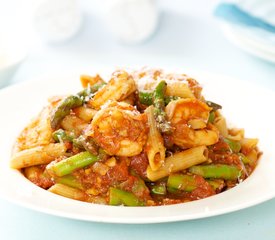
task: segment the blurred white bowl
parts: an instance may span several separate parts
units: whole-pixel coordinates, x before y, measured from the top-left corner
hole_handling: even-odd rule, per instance
[[[16,39],[9,37],[5,36],[4,34],[0,34],[0,88],[1,88],[8,85],[14,74],[22,62],[25,58],[27,54],[27,51],[25,46],[21,43],[20,44],[20,39],[16,38]]]

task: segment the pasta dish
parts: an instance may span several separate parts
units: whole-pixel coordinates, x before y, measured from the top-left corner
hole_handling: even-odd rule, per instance
[[[71,95],[50,97],[47,105],[41,111],[22,131],[15,142],[10,163],[12,168],[20,170],[25,177],[38,186],[52,193],[76,200],[99,204],[133,206],[156,206],[183,203],[206,198],[230,189],[249,177],[257,165],[261,153],[257,147],[258,139],[245,137],[244,129],[236,128],[229,128],[221,111],[222,106],[207,99],[202,95],[202,87],[196,80],[184,74],[170,73],[160,69],[143,68],[138,70],[119,69],[113,72],[109,79],[104,79],[99,75],[83,75],[79,78],[83,89]]]

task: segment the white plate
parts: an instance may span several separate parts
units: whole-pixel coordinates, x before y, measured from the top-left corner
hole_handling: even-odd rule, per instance
[[[274,92],[254,86],[247,82],[238,81],[230,78],[211,74],[196,74],[194,75],[204,87],[204,96],[208,99],[223,105],[223,114],[238,127],[245,127],[247,137],[259,137],[261,149],[264,153],[258,166],[252,175],[242,183],[230,190],[212,197],[188,203],[167,206],[153,207],[121,207],[96,205],[68,199],[48,192],[36,186],[23,177],[19,172],[9,168],[9,160],[11,148],[16,137],[21,130],[29,121],[46,103],[48,97],[55,94],[74,93],[81,89],[77,76],[43,78],[36,81],[10,87],[0,91],[1,114],[0,121],[1,130],[0,139],[0,154],[1,158],[0,167],[0,195],[5,198],[20,205],[46,213],[59,216],[90,221],[120,223],[153,223],[197,219],[222,214],[234,211],[258,204],[275,196],[275,149],[271,146],[274,142],[275,125],[274,112],[271,108],[275,101]]]
[[[224,34],[232,43],[251,54],[271,62],[275,62],[275,34],[270,33],[266,31],[260,29],[248,28],[227,23],[221,22],[221,27]]]

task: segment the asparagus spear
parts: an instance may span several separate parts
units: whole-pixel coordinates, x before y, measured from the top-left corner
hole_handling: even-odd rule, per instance
[[[237,153],[241,150],[241,143],[237,141],[235,141],[225,138],[224,140],[229,146],[232,151],[232,152]]]
[[[216,103],[210,101],[206,101],[206,104],[210,107],[211,107],[213,111],[218,111],[216,110],[222,109],[222,106]]]
[[[213,125],[215,118],[215,112],[213,111],[211,111],[208,118],[208,123],[212,123]]]
[[[85,137],[82,135],[81,135],[77,138],[73,139],[73,142],[74,146],[79,147],[77,148],[83,149],[93,154],[97,155],[99,151],[98,147],[95,142],[91,137]]]
[[[82,106],[85,101],[89,100],[90,97],[102,87],[106,83],[99,83],[84,89],[77,94],[75,95],[71,95],[63,99],[52,112],[51,115],[51,128],[56,129],[64,117],[69,114],[71,109],[81,106]]]
[[[167,186],[167,187],[178,190],[182,190],[188,192],[190,192],[194,190],[197,186],[197,185],[193,176],[181,174],[173,174],[168,177]]]
[[[249,159],[250,158],[241,153],[238,153],[240,160],[245,164],[250,164],[253,162]]]
[[[187,192],[191,192],[197,188],[198,186],[193,176],[182,174],[174,174],[169,176],[167,184],[167,188],[169,189],[169,192],[176,193],[177,193],[178,190],[182,190]],[[219,189],[224,186],[224,180],[220,179],[210,179],[212,180],[207,180],[207,181],[211,186],[214,190]]]
[[[82,185],[81,184],[73,175],[69,174],[70,175],[66,175],[61,177],[57,177],[54,179],[56,183],[64,184],[64,185],[75,188],[80,189],[82,189]]]
[[[225,184],[223,179],[210,179],[212,180],[207,180],[207,181],[215,191],[220,190],[224,187]]]
[[[51,122],[51,127],[54,129],[56,129],[63,118],[69,114],[71,109],[77,107],[81,106],[83,103],[83,102],[82,98],[77,95],[71,95],[61,100],[63,101],[60,101],[56,108],[54,108],[51,114],[50,120]]]
[[[110,190],[110,195],[109,204],[112,205],[117,205],[134,206],[144,206],[144,202],[140,201],[134,194],[130,192],[124,191],[123,190],[111,187]]]
[[[220,110],[218,109],[222,109],[222,106],[216,103],[210,101],[206,101],[206,103],[209,107],[213,108],[212,109],[209,115],[208,121],[209,123],[213,123],[215,119],[215,111]]]
[[[52,165],[50,165],[47,169],[50,173],[53,172],[55,176],[56,176],[60,177],[71,173],[75,170],[89,165],[99,160],[100,160],[100,155],[93,155],[90,153],[86,151],[77,154],[73,156],[62,160]]]
[[[65,141],[67,141],[73,143],[74,146],[80,149],[86,150],[92,154],[93,154],[97,155],[99,151],[98,148],[98,147],[92,138],[88,137],[83,137],[85,136],[81,135],[77,138],[71,133],[72,134],[65,133],[67,132],[62,129],[58,129],[60,130],[57,130],[52,134],[53,138],[56,142]]]
[[[64,141],[73,142],[74,136],[66,133],[63,129],[59,129],[57,130],[54,132],[53,132],[52,136],[55,141],[57,142]]]
[[[81,96],[83,100],[87,101],[92,97],[94,93],[98,91],[99,89],[105,85],[107,84],[105,83],[97,83],[92,86],[86,88],[81,91],[77,94],[80,98]]]
[[[160,184],[153,185],[151,188],[151,192],[154,194],[161,195],[165,195],[167,191],[166,192],[166,187],[164,183],[158,183]]]
[[[145,105],[149,106],[153,104],[153,92],[139,92],[138,95],[139,95],[139,99],[140,103]]]
[[[201,165],[193,166],[189,168],[189,172],[193,173],[194,174],[200,175],[205,178],[218,178],[226,180],[237,180],[241,175],[241,170],[235,166],[228,165],[222,164],[212,164],[210,165]]]
[[[155,108],[155,115],[157,123],[158,128],[162,133],[166,133],[170,134],[172,132],[172,128],[170,124],[167,120],[167,118],[166,114],[164,110],[165,108],[164,95],[166,86],[166,82],[165,81],[161,81],[156,87],[156,88],[153,95],[153,104]]]
[[[153,92],[139,92],[139,99],[140,103],[145,105],[149,106],[153,104]],[[181,97],[175,96],[165,96],[164,99],[165,105],[166,105],[171,101],[179,99]]]

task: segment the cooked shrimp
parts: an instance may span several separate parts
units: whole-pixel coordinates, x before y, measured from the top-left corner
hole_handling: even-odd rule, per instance
[[[139,154],[142,150],[146,142],[147,136],[147,119],[145,114],[141,114],[132,106],[126,103],[113,101],[96,113],[90,125],[86,130],[86,135],[92,136],[99,146],[104,149],[107,153],[111,155],[124,156],[133,156]]]
[[[186,148],[204,145],[211,145],[217,142],[219,137],[218,131],[211,124],[207,124],[208,117],[211,110],[211,108],[207,106],[207,104],[199,100],[195,99],[186,98],[175,101],[170,102],[166,107],[166,111],[168,118],[175,130],[172,137],[175,144],[180,146]]]
[[[43,109],[39,115],[30,122],[20,134],[14,146],[13,151],[15,153],[19,151],[49,144],[51,142],[52,136],[52,129],[50,123],[50,112],[51,106],[48,106]]]

